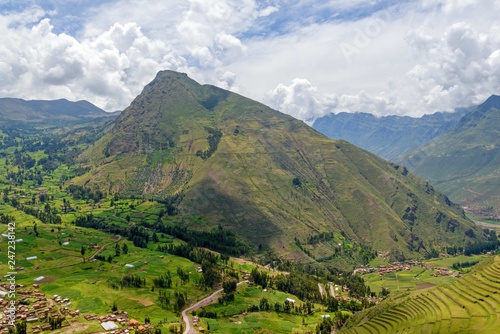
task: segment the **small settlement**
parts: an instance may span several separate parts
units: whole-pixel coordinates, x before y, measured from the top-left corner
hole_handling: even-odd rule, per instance
[[[70,299],[62,296],[54,295],[48,299],[39,289],[39,283],[34,283],[31,287],[27,287],[21,284],[16,284],[16,308],[15,313],[16,321],[24,320],[31,325],[31,333],[37,333],[48,332],[57,329],[71,326],[70,318],[83,317],[80,320],[89,322],[94,321],[99,322],[104,332],[118,334],[135,333],[136,331],[145,332],[153,328],[153,326],[146,324],[142,324],[138,321],[134,319],[130,319],[125,311],[118,310],[103,316],[99,316],[92,314],[80,314],[80,310],[71,310],[67,307],[71,305]],[[10,288],[10,284],[6,283],[0,283],[0,304],[1,313],[0,318],[0,334],[5,334],[9,332],[8,311],[10,301],[7,297],[7,292]]]

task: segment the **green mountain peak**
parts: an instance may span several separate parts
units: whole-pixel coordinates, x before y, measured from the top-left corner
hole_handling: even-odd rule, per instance
[[[113,129],[80,158],[92,169],[74,182],[129,196],[158,199],[167,204],[170,221],[201,230],[222,226],[231,230],[246,241],[290,259],[305,261],[331,261],[341,265],[361,258],[368,247],[392,254],[395,258],[444,250],[448,247],[458,247],[486,240],[485,234],[463,215],[463,211],[425,181],[411,174],[403,167],[389,163],[344,141],[330,140],[300,121],[240,95],[209,85],[200,85],[183,74],[163,70],[116,120]]]

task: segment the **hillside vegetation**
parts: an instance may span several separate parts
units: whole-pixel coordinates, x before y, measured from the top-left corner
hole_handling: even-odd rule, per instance
[[[408,172],[406,168],[389,163],[344,141],[330,140],[303,123],[257,102],[213,86],[198,84],[184,74],[163,70],[116,120],[114,128],[81,156],[81,164],[90,171],[72,181],[77,184],[122,196],[157,199],[167,204],[171,221],[203,231],[219,225],[232,231],[260,249],[267,249],[291,259],[326,262],[347,265],[353,261],[365,262],[377,250],[390,252],[395,260],[417,252],[426,255],[440,251],[486,242],[487,236],[466,217],[460,207],[453,204],[430,184]],[[192,216],[202,216],[205,223],[200,225]]]

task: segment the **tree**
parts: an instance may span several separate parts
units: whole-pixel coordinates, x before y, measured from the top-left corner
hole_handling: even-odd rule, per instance
[[[113,302],[112,308],[112,312],[114,312],[118,310],[118,308],[116,302]]]
[[[121,249],[119,243],[116,243],[115,248],[115,256],[120,256],[121,254]]]
[[[126,243],[125,242],[122,246],[122,250],[123,254],[128,254],[128,247]]]
[[[84,246],[82,245],[81,249],[81,253],[83,262],[85,262],[85,253],[86,251]]]
[[[157,243],[158,241],[159,243],[159,239],[156,232],[154,232],[152,238],[153,242]]]
[[[223,287],[224,293],[228,294],[233,293],[235,292],[237,287],[237,283],[235,279],[230,279],[223,282]]]
[[[15,325],[16,329],[16,334],[26,334],[27,332],[27,324],[25,320],[18,322],[17,321]]]

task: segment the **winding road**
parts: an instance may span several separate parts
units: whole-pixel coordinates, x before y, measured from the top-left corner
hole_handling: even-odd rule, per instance
[[[211,295],[192,305],[186,309],[182,311],[182,317],[186,327],[183,333],[184,334],[195,334],[197,333],[192,326],[189,318],[187,314],[187,313],[199,308],[210,304],[218,300],[219,295],[222,293],[223,289],[219,289],[211,294]],[[238,286],[244,283],[248,283],[248,281],[244,281],[237,283],[237,287]]]

